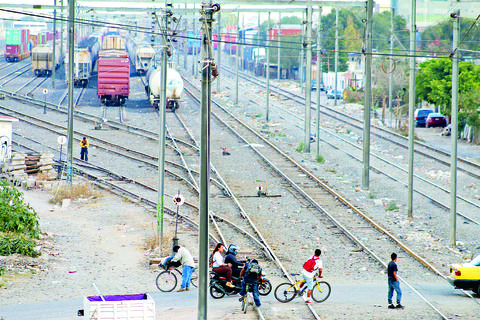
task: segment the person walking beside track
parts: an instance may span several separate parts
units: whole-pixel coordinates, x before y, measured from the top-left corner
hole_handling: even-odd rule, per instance
[[[396,263],[397,259],[397,254],[392,252],[391,257],[391,261],[388,265],[387,271],[388,277],[388,309],[402,309],[405,307],[401,305],[402,292],[400,288],[400,283],[397,276],[398,268]],[[395,307],[392,302],[393,296],[393,291],[396,291],[397,304]]]
[[[173,247],[173,251],[176,255],[169,262],[179,262],[183,265],[182,276],[182,283],[180,288],[177,292],[189,291],[191,277],[195,266],[193,257],[189,251],[185,247],[181,247],[177,245]]]
[[[313,279],[317,273],[318,269],[318,277],[322,279],[322,273],[323,263],[321,259],[320,260],[321,251],[320,249],[316,249],[313,256],[306,261],[303,266],[302,274],[305,282],[300,285],[300,289],[306,282],[307,288],[307,296],[305,299],[305,304],[312,304],[313,302],[311,296],[314,283]]]
[[[88,162],[88,150],[89,144],[86,138],[87,137],[83,137],[83,138],[80,143],[81,150],[80,154],[81,160]]]

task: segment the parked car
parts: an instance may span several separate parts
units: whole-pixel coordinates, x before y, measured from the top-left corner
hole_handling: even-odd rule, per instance
[[[426,120],[429,114],[434,112],[433,111],[433,110],[425,108],[420,108],[422,109],[416,109],[414,115],[416,127],[421,127],[419,126],[425,127],[426,125]]]
[[[334,94],[335,90],[333,89],[332,89],[327,92],[327,99],[335,99],[335,92]],[[342,92],[339,90],[337,90],[336,94],[336,98],[338,99],[342,99],[343,97]]]
[[[430,113],[427,117],[426,122],[426,126],[427,128],[432,127],[442,127],[442,128],[447,126],[447,122],[446,117],[439,113]]]
[[[316,91],[317,90],[316,79],[312,79],[311,82],[311,89],[312,91]],[[320,91],[325,91],[323,82],[321,82],[319,87]]]
[[[448,280],[455,288],[460,289],[472,290],[473,291],[480,295],[480,254],[473,259],[473,260],[468,263],[458,264],[452,264],[450,267],[450,276],[447,277]]]

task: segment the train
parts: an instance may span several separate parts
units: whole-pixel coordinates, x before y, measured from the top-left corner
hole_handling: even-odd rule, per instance
[[[80,42],[75,50],[74,66],[74,70],[73,77],[74,85],[81,85],[85,87],[88,83],[91,75],[94,69],[95,63],[97,60],[100,49],[100,43],[98,35],[93,35],[85,39]],[[65,78],[68,83],[69,77],[69,57],[68,52],[65,59]]]
[[[54,66],[56,70],[63,62],[63,59],[65,55],[65,45],[63,48],[63,52],[61,52],[61,46],[58,44],[56,44],[55,49],[55,61],[53,61],[53,40],[44,44],[38,45],[32,49],[31,57],[32,59],[32,70],[36,76],[40,76],[44,75],[48,76],[52,73]]]
[[[146,42],[138,42],[130,38],[128,39],[126,44],[129,54],[131,62],[135,67],[136,72],[139,74],[143,74],[147,72],[151,65],[156,53],[152,46]]]
[[[30,33],[28,29],[10,29],[6,31],[6,35],[5,42],[6,40],[5,57],[6,62],[17,62],[29,57],[31,53],[31,50],[28,45],[30,37]]]
[[[105,50],[100,50],[97,64],[98,68],[97,95],[101,102],[107,106],[110,105],[121,105],[125,103],[129,96],[130,76],[130,63],[127,51],[125,50]]]
[[[183,81],[180,75],[176,70],[167,67],[167,79],[166,94],[167,98],[166,109],[175,112],[179,108],[184,86]],[[161,68],[154,65],[152,65],[148,71],[146,75],[147,79],[146,91],[150,101],[151,105],[158,109],[159,109],[160,97]]]
[[[104,35],[102,41],[102,49],[105,50],[124,50],[126,49],[125,40],[122,36],[113,34],[108,34],[110,35]]]

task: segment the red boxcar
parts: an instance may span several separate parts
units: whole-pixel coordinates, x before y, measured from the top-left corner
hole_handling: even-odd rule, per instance
[[[129,95],[130,65],[127,50],[102,50],[99,52],[98,65],[98,72],[97,95],[103,104],[124,104]]]

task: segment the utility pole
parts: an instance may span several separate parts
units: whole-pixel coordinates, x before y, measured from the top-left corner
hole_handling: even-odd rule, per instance
[[[411,0],[410,31],[410,64],[409,87],[409,121],[408,148],[409,152],[408,175],[408,194],[407,213],[409,219],[413,219],[413,185],[414,163],[414,113],[416,97],[415,84],[415,63],[416,41],[416,0]]]
[[[193,16],[193,31],[192,50],[192,60],[193,58],[192,65],[192,74],[196,79],[196,66],[198,59],[197,60],[196,37],[197,32],[196,29],[196,25],[195,10],[194,11]],[[195,9],[195,5],[194,3],[194,10]]]
[[[335,9],[335,71],[334,98],[334,106],[337,106],[337,91],[338,79],[338,75],[339,49],[338,28],[339,12],[339,10],[337,6]]]
[[[268,122],[270,118],[269,115],[269,95],[270,90],[269,86],[270,76],[270,48],[269,50],[270,40],[270,12],[268,12],[268,23],[267,27],[266,44],[266,57],[267,61],[266,68],[266,121]]]
[[[236,44],[235,67],[236,65],[236,75],[235,94],[235,105],[238,106],[239,101],[238,96],[238,92],[239,86],[238,82],[239,78],[239,40],[240,36],[239,17],[239,10],[237,13],[237,25]]]
[[[188,31],[188,22],[186,18],[184,21],[185,29],[185,33],[186,37],[183,39],[184,43],[184,70],[187,71],[188,71],[188,44],[189,40]],[[186,3],[185,6],[187,6]]]
[[[155,16],[158,26],[161,40],[160,61],[160,91],[159,114],[159,121],[160,125],[159,132],[159,146],[158,169],[158,184],[159,184],[157,196],[158,199],[157,204],[157,227],[159,239],[159,256],[161,256],[161,249],[163,242],[163,227],[164,205],[164,191],[165,185],[164,181],[165,161],[166,112],[166,107],[167,101],[166,94],[167,72],[168,54],[167,56],[168,42],[167,38],[168,34],[168,21],[172,13],[170,9],[172,5],[167,3],[166,7],[161,19],[164,25],[162,25],[155,14]]]
[[[450,199],[450,225],[451,229],[450,238],[450,247],[456,247],[456,210],[457,202],[456,204],[457,190],[457,149],[458,127],[458,101],[459,79],[459,71],[458,50],[460,26],[460,11],[458,10],[450,15],[454,18],[453,31],[453,50],[451,55],[452,57],[452,104],[451,113],[452,117],[451,130],[451,169],[450,173],[451,177]]]
[[[390,126],[392,126],[393,104],[393,73],[392,69],[394,64],[393,59],[393,45],[394,37],[393,39],[394,25],[394,14],[395,9],[391,7],[391,23],[390,44],[390,71],[391,71],[389,75],[389,102],[390,122]]]
[[[209,194],[210,164],[210,123],[211,99],[212,53],[212,31],[213,13],[220,11],[220,5],[212,5],[211,0],[210,3],[202,6],[203,13],[201,20],[203,27],[203,39],[202,43],[203,47],[202,76],[201,121],[200,172],[200,194],[199,241],[199,279],[198,308],[197,319],[202,320],[207,320],[208,292],[208,259],[209,249],[208,251]]]
[[[281,69],[281,12],[279,12],[279,22],[278,26],[277,43],[278,48],[277,49],[277,81],[280,81],[281,77],[281,73],[280,75]]]
[[[68,73],[69,77],[68,82],[68,125],[67,134],[68,138],[67,155],[67,184],[71,186],[73,177],[73,116],[74,116],[73,112],[74,106],[73,87],[74,45],[74,40],[75,28],[74,24],[75,18],[75,0],[69,0],[69,12],[68,25],[69,33],[68,31],[69,39],[69,58]]]
[[[365,37],[366,48],[365,53],[365,75],[364,120],[363,145],[363,166],[362,187],[365,191],[369,189],[370,143],[370,119],[371,111],[370,113],[372,99],[371,76],[372,52],[373,7],[373,0],[368,0],[367,5],[367,21]],[[336,56],[338,52],[336,49]]]
[[[305,22],[305,14],[303,11],[302,16],[302,25],[301,44],[302,44],[300,52],[299,63],[299,71],[298,69],[299,77],[299,83],[301,94],[303,91],[303,70],[304,54],[304,50],[303,46],[304,42],[304,28],[303,26]]]
[[[323,78],[322,75],[323,67],[322,63],[321,44],[321,33],[322,29],[321,25],[322,11],[322,7],[319,7],[319,13],[317,33],[317,59],[316,90],[316,103],[317,107],[316,136],[316,156],[318,157],[320,154],[319,146],[320,136],[320,110],[321,96],[320,85]]]
[[[60,51],[62,55],[63,53],[63,21],[64,16],[63,13],[63,0],[60,0],[61,4],[61,24],[60,29],[61,27],[60,34],[60,39],[61,37],[60,46]]]
[[[53,57],[52,76],[52,88],[55,88],[56,65],[55,60],[56,62],[56,23],[57,17],[56,12],[57,0],[54,0],[54,7],[53,14],[54,18],[53,21],[53,54],[52,59]]]
[[[222,43],[221,24],[221,15],[219,11],[218,15],[217,32],[217,60],[216,62],[217,70],[220,70],[220,63],[221,57]],[[216,79],[217,85],[217,93],[220,93],[221,89],[220,81],[220,77],[218,75]]]
[[[307,21],[306,22],[306,40],[305,44],[302,44],[306,50],[306,76],[305,99],[305,152],[310,154],[310,146],[311,112],[311,76],[312,54],[312,7],[310,2],[307,7],[306,14]]]

